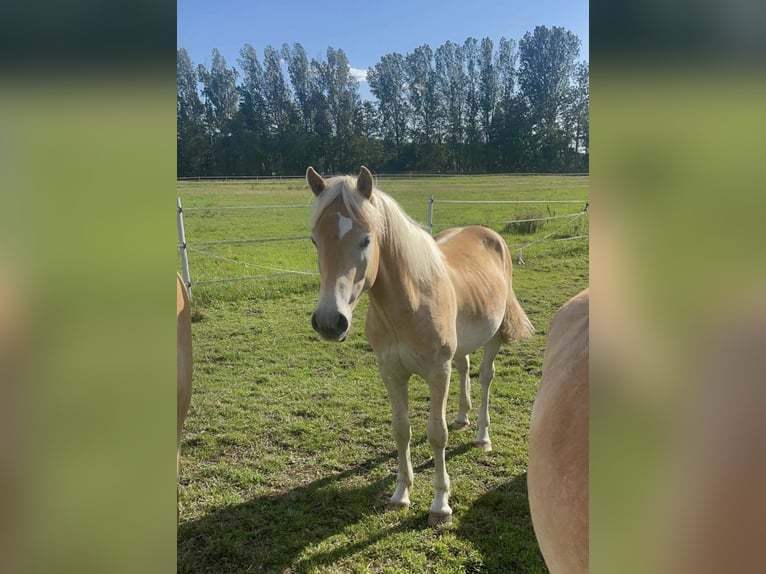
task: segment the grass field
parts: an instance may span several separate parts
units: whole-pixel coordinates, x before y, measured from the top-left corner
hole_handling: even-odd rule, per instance
[[[470,176],[443,178],[380,178],[376,185],[396,198],[415,219],[425,224],[429,194],[434,194],[434,232],[447,225],[482,223],[502,232],[512,250],[549,235],[548,239],[523,250],[524,265],[514,266],[514,289],[538,331],[532,339],[499,352],[490,404],[493,451],[487,454],[473,447],[475,429],[450,433],[446,463],[452,482],[453,525],[436,530],[425,524],[432,493],[433,464],[425,433],[428,399],[425,383],[414,376],[410,385],[415,483],[410,510],[389,513],[383,509],[395,485],[396,462],[389,403],[376,369],[374,356],[363,334],[366,298],[357,307],[348,340],[341,344],[325,343],[311,330],[310,315],[316,303],[318,276],[311,274],[253,281],[196,285],[193,292],[194,392],[183,441],[179,491],[178,572],[546,572],[529,518],[525,476],[529,418],[540,374],[547,327],[560,305],[588,284],[588,240],[552,241],[587,234],[588,218],[556,219],[522,231],[506,223],[510,220],[581,212],[588,197],[589,178],[550,176]],[[307,236],[306,217],[311,194],[303,180],[178,183],[184,209],[192,281],[316,269],[316,254]],[[579,200],[575,203],[526,204],[438,203],[439,200]],[[241,244],[199,245],[214,240],[297,237],[306,239]],[[198,207],[260,205],[298,206],[264,210],[194,211]],[[457,384],[454,374],[447,419],[457,413]],[[476,378],[480,355],[472,358],[471,378]],[[478,406],[478,384],[474,386],[474,406]]]

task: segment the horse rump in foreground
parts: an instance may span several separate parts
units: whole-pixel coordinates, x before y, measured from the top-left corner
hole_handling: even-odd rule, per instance
[[[181,435],[185,419],[190,405],[192,386],[192,357],[190,300],[188,291],[181,277],[177,273],[177,477],[180,467],[180,453]]]
[[[477,226],[445,230],[435,239],[405,214],[392,198],[374,187],[372,174],[363,166],[358,178],[344,176],[325,179],[309,166],[306,179],[316,197],[311,210],[309,226],[317,249],[321,283],[318,304],[311,318],[313,328],[327,341],[344,341],[349,333],[352,313],[364,290],[369,292],[370,300],[365,332],[377,358],[378,367],[392,406],[393,431],[398,451],[397,485],[387,508],[392,509],[409,507],[413,478],[410,450],[411,429],[408,413],[408,382],[412,374],[420,375],[428,384],[431,404],[426,433],[434,454],[434,497],[430,509],[429,524],[449,523],[453,514],[448,502],[450,482],[445,466],[445,450],[447,441],[446,406],[452,360],[456,363],[461,382],[460,405],[456,426],[467,427],[470,398],[468,354],[484,346],[484,355],[480,370],[482,400],[478,418],[477,445],[490,450],[488,398],[494,371],[493,362],[501,344],[532,336],[534,329],[512,291],[512,261],[504,239],[491,230]]]
[[[588,540],[589,526],[588,503],[588,461],[589,333],[589,291],[586,289],[566,303],[552,320],[544,353],[542,378],[533,408],[531,420],[527,483],[531,515],[536,536],[547,566],[552,574],[583,574],[588,572]]]

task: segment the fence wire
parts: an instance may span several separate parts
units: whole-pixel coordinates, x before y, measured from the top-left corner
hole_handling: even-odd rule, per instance
[[[194,285],[201,285],[265,279],[296,275],[318,276],[318,271],[302,271],[283,269],[265,265],[245,262],[221,256],[197,248],[203,246],[250,244],[309,240],[310,236],[301,236],[252,238],[197,242],[188,242],[183,245],[179,244],[179,248],[191,251],[202,257],[211,258],[241,265],[247,268],[257,268],[275,272],[273,273],[240,277],[204,280],[189,282]],[[511,253],[519,253],[517,263],[524,264],[523,250],[548,241],[565,241],[589,239],[589,235],[579,235],[571,237],[550,239],[555,235],[588,213],[589,202],[586,201],[583,210],[577,213],[544,217],[477,223],[477,225],[502,223],[508,225],[518,223],[564,219],[570,219],[542,237],[511,249]],[[439,204],[549,204],[553,203],[566,204],[583,203],[583,200],[430,200],[425,202],[408,201],[399,203],[420,204],[424,203]],[[308,208],[308,205],[260,205],[256,206],[215,206],[183,208],[184,212],[205,211],[255,210]],[[444,228],[471,225],[464,222],[458,224],[453,223],[432,225],[431,228]]]

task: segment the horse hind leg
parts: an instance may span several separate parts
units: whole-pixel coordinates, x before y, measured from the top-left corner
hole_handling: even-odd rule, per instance
[[[462,430],[468,428],[470,425],[468,414],[472,407],[471,400],[471,384],[469,374],[470,362],[469,355],[457,356],[454,359],[455,366],[458,373],[460,382],[459,399],[459,409],[456,418],[450,427],[454,430]]]
[[[489,397],[491,384],[495,375],[494,359],[500,349],[501,339],[499,336],[495,336],[485,345],[483,357],[480,367],[481,399],[477,423],[478,428],[476,440],[476,445],[487,452],[492,450],[491,441],[489,435],[490,418],[489,411]]]

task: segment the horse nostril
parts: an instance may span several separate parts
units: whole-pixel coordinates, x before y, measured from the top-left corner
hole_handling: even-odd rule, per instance
[[[343,314],[339,314],[336,326],[337,333],[340,334],[345,333],[348,328],[348,321]]]

